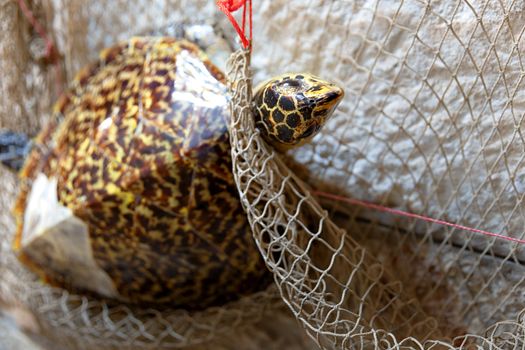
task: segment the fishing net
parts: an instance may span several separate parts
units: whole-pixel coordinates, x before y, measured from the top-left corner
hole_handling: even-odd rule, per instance
[[[155,349],[163,348],[226,349],[238,347],[257,349],[272,343],[275,348],[283,346],[300,349],[308,346],[308,341],[296,322],[284,309],[280,297],[272,287],[224,306],[211,308],[198,312],[165,309],[143,308],[102,301],[92,297],[72,294],[65,290],[44,285],[31,273],[21,266],[11,249],[15,227],[10,213],[19,187],[14,175],[7,171],[2,171],[2,201],[0,261],[0,302],[28,310],[34,315],[42,339],[52,344],[67,349]],[[123,2],[109,12],[105,4],[94,2],[88,3],[74,2],[35,3],[23,17],[19,7],[22,2],[4,2],[1,21],[7,35],[0,40],[3,45],[2,70],[8,77],[2,80],[2,120],[1,127],[35,134],[50,117],[51,105],[62,87],[61,80],[70,80],[79,68],[93,59],[101,48],[139,33],[178,33],[182,25],[213,23],[213,16],[218,14],[213,3],[177,2],[151,7],[148,2],[129,7]],[[65,56],[57,60],[49,55],[46,40],[56,40],[58,51]],[[31,20],[32,16],[47,24],[47,39],[43,37]],[[287,333],[274,340],[272,335],[281,329],[288,329]],[[145,13],[140,19],[132,19],[138,13]],[[119,29],[110,29],[120,19]],[[178,16],[168,15],[173,12]]]
[[[224,348],[310,348],[286,313],[297,320],[319,347],[327,349],[517,349],[525,346],[525,291],[523,195],[525,191],[524,140],[521,130],[525,109],[523,90],[524,4],[516,1],[418,1],[275,0],[254,2],[254,53],[239,51],[231,59],[232,104],[231,142],[235,178],[257,245],[275,279],[277,294],[271,289],[237,303],[195,314],[178,311],[139,310],[120,305],[110,305],[40,285],[9,256],[10,217],[2,215],[2,296],[31,308],[46,336],[68,347],[121,347],[150,348],[192,345],[212,340]],[[158,28],[174,19],[223,21],[210,1],[135,2],[57,1],[33,4],[34,13],[46,22],[63,56],[65,76],[69,78],[104,46],[137,33]],[[314,141],[282,156],[262,142],[250,118],[252,83],[288,71],[307,71],[342,84],[347,95],[334,116]],[[1,126],[28,131],[37,130],[46,115],[53,93],[54,69],[39,56],[42,46],[12,1],[4,1],[1,22],[5,34],[0,41],[0,65],[8,78],[2,80]],[[4,214],[16,190],[16,180],[8,174],[2,174]],[[277,299],[283,300],[286,311],[276,311]],[[450,226],[427,219],[432,218],[458,224]],[[408,213],[423,215],[426,219],[407,217]],[[483,231],[464,230],[460,225]]]

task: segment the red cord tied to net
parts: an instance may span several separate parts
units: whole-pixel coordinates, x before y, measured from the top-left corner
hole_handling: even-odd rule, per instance
[[[252,0],[217,0],[217,5],[222,12],[224,12],[232,24],[239,36],[243,47],[246,49],[251,49],[251,44],[253,36],[252,29]],[[243,7],[242,21],[242,25],[239,24],[233,15],[233,13]],[[246,32],[247,18],[248,16],[249,37],[247,37]]]
[[[45,63],[53,65],[55,68],[55,92],[57,96],[61,94],[63,89],[63,80],[61,68],[61,56],[56,45],[46,31],[41,23],[37,19],[28,5],[25,0],[18,0],[18,5],[22,13],[26,18],[32,27],[42,40],[45,42],[46,50],[45,54],[43,58]]]

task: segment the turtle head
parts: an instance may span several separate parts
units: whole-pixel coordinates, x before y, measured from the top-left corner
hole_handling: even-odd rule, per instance
[[[266,141],[279,150],[283,151],[306,142],[315,136],[331,116],[344,95],[343,89],[336,85],[309,74],[303,73],[290,73],[275,77],[263,83],[255,89],[253,111],[256,126]]]

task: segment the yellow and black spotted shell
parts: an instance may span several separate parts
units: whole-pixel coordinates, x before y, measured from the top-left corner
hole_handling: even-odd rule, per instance
[[[269,281],[267,271],[254,242],[234,184],[227,127],[228,113],[224,76],[193,43],[169,38],[139,37],[104,50],[97,62],[81,71],[54,108],[55,120],[36,139],[33,149],[21,173],[25,181],[17,204],[18,230],[15,247],[19,246],[24,223],[23,214],[32,180],[40,173],[58,180],[58,200],[88,225],[93,256],[96,262],[111,278],[122,300],[130,303],[167,304],[177,307],[198,308],[220,304],[265,287]],[[75,286],[68,285],[68,277],[41,264],[36,264],[27,255],[21,259],[50,283],[75,290]]]

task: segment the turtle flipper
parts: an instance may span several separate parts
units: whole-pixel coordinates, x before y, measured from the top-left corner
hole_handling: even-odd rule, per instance
[[[15,171],[19,171],[22,167],[27,156],[31,148],[31,139],[25,134],[3,129],[0,129],[0,162],[7,167]]]

